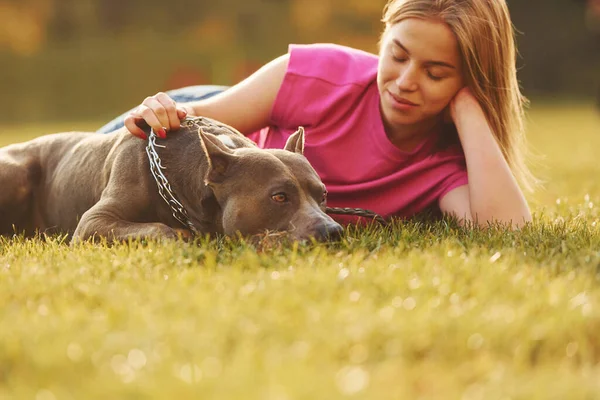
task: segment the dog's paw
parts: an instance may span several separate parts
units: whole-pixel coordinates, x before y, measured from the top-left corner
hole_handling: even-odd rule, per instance
[[[172,230],[175,232],[176,238],[186,241],[192,240],[194,237],[194,235],[190,230],[182,228],[181,229],[177,228]]]

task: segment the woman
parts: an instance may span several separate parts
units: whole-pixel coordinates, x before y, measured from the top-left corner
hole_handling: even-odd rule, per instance
[[[164,92],[149,97],[123,120],[127,130],[136,136],[146,137],[138,125],[144,121],[163,138],[169,130],[176,130],[185,116],[203,115],[219,120],[236,128],[253,139],[262,147],[282,147],[286,138],[300,125],[306,128],[305,154],[324,182],[329,192],[328,205],[367,208],[386,216],[409,217],[432,207],[463,220],[484,226],[493,221],[516,227],[531,220],[531,214],[520,187],[531,188],[534,179],[524,163],[522,118],[524,101],[517,83],[513,29],[505,0],[390,0],[384,10],[385,29],[381,37],[379,56],[342,46],[328,45],[291,46],[288,53],[268,63],[247,79],[225,91],[199,101],[177,103]]]

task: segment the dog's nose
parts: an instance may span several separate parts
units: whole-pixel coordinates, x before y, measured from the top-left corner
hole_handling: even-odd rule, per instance
[[[343,227],[339,224],[333,221],[332,222],[328,222],[321,225],[317,228],[317,239],[322,240],[333,240],[331,241],[339,240],[343,231]]]

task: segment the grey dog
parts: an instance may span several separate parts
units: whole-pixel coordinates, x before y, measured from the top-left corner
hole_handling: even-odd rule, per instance
[[[57,133],[40,137],[27,142],[10,145],[0,149],[0,235],[23,232],[28,236],[41,232],[51,233],[62,232],[72,235],[72,241],[104,238],[121,242],[130,238],[172,238],[189,235],[189,229],[174,217],[172,210],[161,197],[151,172],[145,142],[121,130],[109,135],[78,132]],[[194,125],[183,125],[178,131],[170,133],[168,139],[158,139],[163,146],[158,152],[171,188],[187,212],[189,220],[200,234],[250,235],[270,231],[286,231],[292,239],[326,239],[340,234],[342,227],[325,213],[326,190],[322,182],[303,154],[305,133],[301,128],[289,138],[284,149],[261,149],[233,128],[208,118],[196,118]]]

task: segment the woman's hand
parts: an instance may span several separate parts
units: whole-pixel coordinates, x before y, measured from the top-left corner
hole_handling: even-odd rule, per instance
[[[466,119],[472,119],[475,117],[485,117],[483,110],[479,103],[468,87],[464,87],[457,92],[457,93],[451,101],[449,105],[449,110],[450,116],[455,125],[458,125]]]
[[[129,114],[124,120],[125,126],[130,133],[143,139],[147,139],[146,135],[141,127],[144,123],[151,127],[159,138],[166,138],[167,131],[179,129],[181,120],[187,116],[189,111],[183,106],[178,104],[165,93],[159,92],[158,94],[146,98],[141,105]]]

